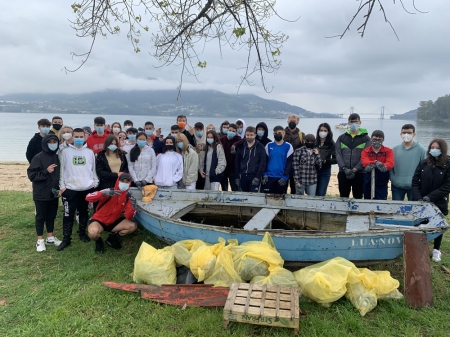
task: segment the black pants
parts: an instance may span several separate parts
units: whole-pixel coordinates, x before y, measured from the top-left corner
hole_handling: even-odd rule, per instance
[[[353,195],[353,198],[358,199],[362,199],[363,195],[364,177],[364,173],[356,173],[354,179],[347,179],[347,178],[344,172],[338,172],[338,183],[339,187],[340,197],[348,198],[351,191]]]
[[[79,232],[87,230],[86,229],[89,217],[88,212],[88,201],[86,201],[86,195],[94,191],[94,189],[90,189],[85,191],[75,191],[66,189],[62,195],[63,199],[64,212],[63,221],[63,233],[64,237],[68,236],[69,240],[72,233],[75,211],[78,210],[79,214]]]
[[[238,191],[239,189],[235,182],[236,178],[236,174],[233,172],[227,172],[225,171],[222,179],[220,182],[222,191],[228,191],[228,187],[229,185],[230,186],[232,191]]]
[[[240,190],[244,192],[249,192],[258,193],[259,191],[260,184],[256,185],[252,185],[252,182],[256,175],[242,175],[241,173],[240,178]]]
[[[296,194],[296,190],[295,181],[293,176],[293,172],[294,170],[292,166],[291,171],[289,178],[289,180],[290,192],[291,190],[290,194],[294,194],[294,195]]]
[[[261,185],[261,192],[264,193],[282,194],[286,194],[287,190],[287,182],[284,186],[280,186],[278,183],[281,177],[277,178],[270,177],[269,176],[268,181],[265,185]]]
[[[36,232],[38,236],[42,236],[44,229],[44,223],[46,227],[47,233],[52,233],[54,230],[54,224],[57,213],[58,205],[58,198],[47,201],[34,201],[36,210],[35,222]]]
[[[198,174],[198,178],[196,182],[196,190],[203,190],[204,188],[205,182],[205,178],[203,178],[200,174],[199,172]]]

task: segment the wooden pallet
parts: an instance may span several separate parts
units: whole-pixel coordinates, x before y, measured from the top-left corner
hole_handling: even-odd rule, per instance
[[[264,325],[278,327],[293,328],[295,334],[298,334],[300,314],[299,301],[299,291],[297,287],[286,287],[271,285],[262,285],[243,283],[232,283],[224,309],[224,328],[227,328],[230,321],[241,322],[259,325]]]

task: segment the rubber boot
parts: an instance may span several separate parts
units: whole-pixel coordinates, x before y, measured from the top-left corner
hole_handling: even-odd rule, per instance
[[[57,248],[57,251],[61,251],[65,249],[67,247],[71,245],[71,236],[72,232],[73,222],[68,222],[70,223],[63,223],[63,239],[61,243]]]
[[[78,233],[80,240],[81,240],[86,243],[91,241],[90,240],[89,236],[86,233],[88,218],[80,218],[79,221],[79,229],[77,233]]]
[[[143,187],[142,192],[143,195],[142,202],[151,202],[157,191],[158,187],[155,185],[147,185]]]
[[[104,251],[104,247],[102,238],[101,237],[96,241],[95,242],[95,253],[98,254],[102,254]]]

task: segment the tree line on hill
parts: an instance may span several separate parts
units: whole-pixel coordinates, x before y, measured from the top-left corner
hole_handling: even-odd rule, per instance
[[[422,101],[419,103],[419,107],[417,112],[417,116],[418,120],[431,121],[437,121],[450,120],[450,95],[447,95],[440,97],[434,102],[431,100],[426,101]]]

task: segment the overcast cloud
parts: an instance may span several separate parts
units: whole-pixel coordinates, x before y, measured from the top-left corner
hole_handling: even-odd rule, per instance
[[[411,15],[405,12],[398,1],[384,0],[386,12],[400,39],[398,40],[378,10],[374,12],[363,39],[355,32],[361,21],[360,17],[343,39],[325,37],[342,33],[355,11],[359,1],[349,0],[279,0],[276,9],[287,19],[301,18],[293,24],[275,18],[269,23],[273,30],[281,30],[291,37],[281,50],[282,67],[277,73],[266,77],[266,84],[274,90],[269,94],[265,93],[256,75],[253,79],[256,86],[242,86],[239,93],[253,93],[266,98],[280,100],[316,112],[345,112],[351,105],[362,114],[376,113],[384,104],[390,113],[403,113],[418,106],[419,101],[433,99],[450,93],[450,46],[448,42],[450,5],[450,0],[415,0],[416,7],[429,13]],[[38,1],[14,0],[3,4],[0,18],[2,25],[0,32],[0,95],[10,93],[76,93],[98,91],[108,89],[173,89],[175,99],[181,68],[176,66],[155,68],[159,63],[149,55],[150,43],[143,43],[140,54],[135,54],[125,34],[98,40],[90,59],[78,72],[66,74],[61,68],[76,68],[78,63],[71,59],[70,53],[87,51],[90,40],[77,38],[68,21],[74,17],[71,7],[73,0],[42,0]],[[199,84],[194,78],[184,77],[183,90],[196,89],[214,89],[228,93],[236,94],[242,72],[239,68],[245,65],[246,53],[225,50],[221,56],[215,43],[211,43],[200,58],[209,64],[200,71]],[[402,0],[407,8],[415,13],[411,0]]]

